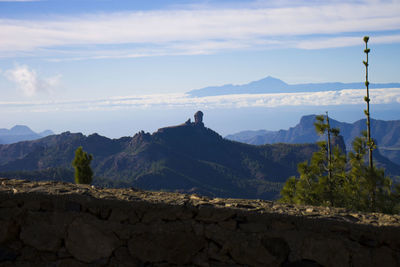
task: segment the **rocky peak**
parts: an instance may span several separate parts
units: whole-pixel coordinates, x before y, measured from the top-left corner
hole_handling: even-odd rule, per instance
[[[140,144],[146,143],[151,141],[151,134],[147,132],[147,133],[142,130],[134,135],[130,143],[130,146],[136,146]]]
[[[204,126],[203,119],[203,115],[204,115],[202,111],[197,111],[194,115],[195,122],[193,123],[196,125],[200,126]]]

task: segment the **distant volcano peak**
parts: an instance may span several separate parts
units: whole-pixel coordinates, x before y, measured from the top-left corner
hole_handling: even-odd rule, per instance
[[[344,83],[338,82],[318,83],[288,84],[277,78],[270,76],[265,77],[265,78],[245,84],[237,85],[228,84],[221,86],[212,86],[194,90],[188,92],[188,95],[195,97],[199,97],[223,95],[242,94],[260,94],[283,93],[315,92],[326,91],[336,91],[346,89],[364,89],[365,87],[364,83],[360,82],[356,83]],[[370,88],[400,88],[400,83],[381,83],[379,84],[371,84]]]

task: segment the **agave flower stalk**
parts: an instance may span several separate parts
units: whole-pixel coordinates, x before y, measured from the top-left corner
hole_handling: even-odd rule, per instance
[[[373,161],[372,154],[374,146],[374,143],[371,137],[371,131],[370,112],[369,102],[370,104],[369,92],[368,70],[369,63],[368,58],[370,50],[368,47],[369,36],[365,36],[363,40],[364,40],[365,44],[365,48],[364,52],[366,55],[366,61],[363,61],[364,64],[366,69],[366,82],[365,80],[366,91],[367,95],[364,98],[365,101],[367,105],[367,109],[364,112],[367,118],[367,123],[366,121],[367,127],[367,143],[369,154],[369,166],[372,171],[373,167]]]

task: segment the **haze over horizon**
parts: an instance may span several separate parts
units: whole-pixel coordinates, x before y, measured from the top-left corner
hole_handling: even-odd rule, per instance
[[[363,92],[352,89],[327,92],[316,92],[204,97],[188,97],[187,92],[205,87],[229,84],[244,84],[272,76],[290,84],[330,82],[364,82],[364,50],[363,35],[370,35],[370,83],[399,82],[400,56],[400,0],[328,1],[239,1],[235,0],[211,1],[176,0],[172,1],[145,1],[47,0],[0,0],[0,89],[2,94],[0,128],[10,128],[17,124],[26,125],[38,132],[47,129],[57,132],[70,131],[88,134],[96,132],[111,137],[131,135],[140,130],[152,131],[165,126],[182,123],[200,108],[205,114],[205,125],[224,135],[243,130],[262,129],[272,130],[285,129],[296,124],[302,115],[323,113],[328,110],[335,119],[350,122],[364,118]],[[372,89],[372,117],[379,119],[400,119],[400,88]]]

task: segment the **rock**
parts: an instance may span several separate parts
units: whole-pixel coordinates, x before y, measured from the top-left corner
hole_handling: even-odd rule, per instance
[[[17,207],[19,203],[17,202],[19,201],[8,200],[4,200],[6,201],[1,201],[0,204],[0,208],[10,208]]]
[[[54,203],[50,200],[43,200],[45,201],[41,201],[40,205],[40,209],[44,211],[48,211],[50,212],[54,211]]]
[[[102,227],[101,223],[93,220],[88,222],[89,219],[78,218],[72,222],[68,228],[68,236],[66,240],[66,247],[69,253],[79,260],[88,263],[104,258],[108,258],[119,244],[117,237],[105,227]]]
[[[203,112],[201,111],[197,111],[194,115],[195,122],[193,123],[196,125],[200,126],[204,126],[203,119]]]
[[[283,262],[270,253],[260,242],[254,235],[235,234],[235,238],[228,241],[223,247],[228,250],[233,259],[236,263],[241,264],[252,266],[280,266]]]
[[[65,247],[62,247],[57,253],[57,257],[60,259],[66,258],[70,258],[71,256],[71,254],[67,251]]]
[[[76,212],[80,212],[81,210],[81,205],[79,203],[71,201],[69,201],[65,203],[65,211]]]
[[[209,224],[205,226],[205,237],[213,241],[221,246],[224,246],[229,239],[234,235],[236,234],[236,232],[230,231],[216,224]]]
[[[16,252],[4,247],[1,247],[0,245],[0,263],[3,262],[9,261],[13,261],[17,258],[18,254]]]
[[[139,222],[140,220],[140,218],[134,210],[133,210],[129,212],[128,215],[129,223],[131,224],[135,224]]]
[[[20,250],[21,256],[20,254],[19,260],[28,261],[34,262],[39,260],[39,254],[37,250],[29,246],[25,246]]]
[[[193,233],[177,232],[166,232],[157,234],[149,233],[144,233],[133,236],[131,240],[129,240],[128,245],[129,251],[132,256],[144,262],[157,263],[157,262],[166,261],[170,264],[182,265],[191,263],[191,259],[204,247],[206,242],[203,238],[195,236]]]
[[[289,221],[284,221],[276,220],[272,222],[271,223],[271,228],[277,231],[282,231],[291,230],[295,229],[295,224]]]
[[[312,260],[307,259],[304,259],[300,260],[292,262],[288,262],[282,265],[284,267],[324,267],[324,266]]]
[[[111,266],[127,266],[125,267],[132,266],[140,266],[140,264],[139,260],[133,258],[130,254],[128,248],[124,246],[117,249],[114,253],[116,264],[111,264]]]
[[[240,229],[245,232],[250,233],[259,233],[268,231],[269,227],[268,225],[261,223],[250,222],[248,223],[243,223],[239,224],[239,229]]]
[[[22,213],[22,209],[20,208],[14,207],[16,208],[1,208],[0,211],[0,220],[12,220],[17,218]]]
[[[301,257],[304,259],[313,259],[318,263],[322,265],[327,267],[332,266],[347,266],[349,261],[349,252],[343,240],[328,238],[321,238],[307,237],[303,242],[302,247],[298,248],[301,252]]]
[[[112,211],[110,216],[108,220],[111,221],[120,223],[121,222],[125,221],[129,219],[129,214],[125,211],[121,209],[115,208]]]
[[[36,200],[37,201],[33,200],[35,201],[31,201],[24,203],[24,208],[28,210],[35,211],[39,211],[41,207],[41,205],[40,201]]]
[[[261,241],[261,244],[274,256],[275,256],[279,263],[280,262],[285,262],[288,258],[290,252],[290,248],[286,241],[282,238],[263,237]]]
[[[210,267],[208,255],[207,254],[203,252],[198,254],[194,257],[192,262],[195,266],[204,267]]]
[[[4,243],[10,240],[12,240],[16,238],[18,234],[18,226],[14,223],[10,221],[4,221],[0,220],[0,244]]]
[[[174,212],[173,208],[164,207],[160,206],[162,207],[149,207],[149,208],[143,215],[141,222],[144,223],[148,224],[163,220],[171,221],[176,220],[177,216],[176,217],[176,212]]]
[[[68,214],[56,213],[30,212],[29,211],[26,221],[22,226],[20,237],[23,242],[28,245],[40,250],[57,252],[61,246],[66,230],[67,225],[73,219]]]
[[[73,259],[62,259],[57,262],[55,266],[60,267],[84,267],[89,266]]]
[[[388,266],[386,267],[393,266],[400,266],[400,261],[398,253],[391,251],[387,246],[383,246],[374,250],[373,249],[372,258],[372,265],[375,266]]]
[[[223,250],[215,243],[211,241],[209,244],[208,248],[207,253],[208,258],[219,261],[220,262],[224,262],[226,263],[230,261],[230,259],[228,255],[227,256],[227,251]]]
[[[207,207],[200,207],[197,216],[194,218],[198,221],[209,222],[219,222],[227,220],[235,216],[236,214],[235,210],[224,208],[215,209],[214,207],[209,207],[205,206]]]
[[[237,222],[235,220],[231,219],[227,221],[224,221],[220,222],[217,224],[221,226],[221,227],[226,229],[229,230],[233,231],[237,229]]]

